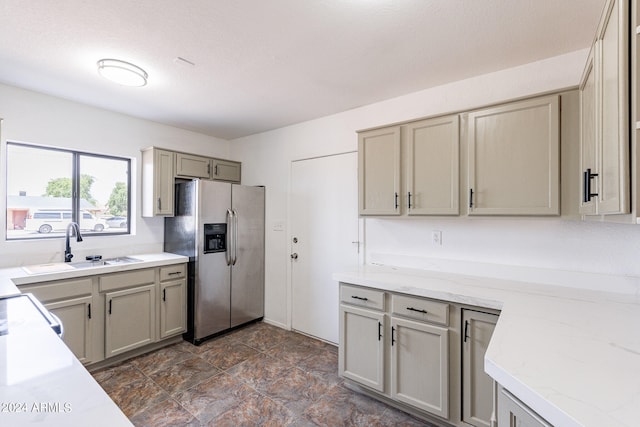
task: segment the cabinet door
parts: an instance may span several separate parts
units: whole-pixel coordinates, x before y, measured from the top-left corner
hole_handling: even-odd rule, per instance
[[[407,154],[406,168],[407,202],[407,211],[409,215],[456,215],[460,212],[458,207],[459,177],[459,117],[455,115],[410,123],[403,128],[403,137]]]
[[[230,161],[217,159],[212,159],[212,179],[217,180],[230,182],[237,183],[241,183],[241,163],[237,162]]]
[[[105,357],[110,357],[150,343],[155,342],[155,293],[156,285],[148,285],[112,292],[105,293]]]
[[[596,138],[597,130],[596,99],[596,81],[595,56],[599,50],[599,42],[596,43],[589,54],[580,87],[580,112],[581,148],[580,160],[581,162],[581,196],[580,213],[585,214],[596,214],[596,197],[589,195],[597,193],[598,176],[599,168],[597,164]]]
[[[400,127],[394,127],[362,132],[358,136],[358,167],[359,189],[359,215],[400,215]]]
[[[186,281],[183,279],[175,281],[162,282],[160,288],[161,288],[160,317],[160,338],[164,338],[181,333],[186,331]]]
[[[385,328],[385,317],[384,313],[352,307],[340,304],[339,374],[377,391],[384,392],[384,349],[383,332]]]
[[[558,95],[532,99],[469,113],[469,215],[559,215],[559,106]]]
[[[175,153],[176,164],[175,175],[179,177],[210,179],[211,167],[209,158],[187,154],[181,153]]]
[[[462,368],[463,390],[462,397],[463,421],[477,427],[489,427],[493,408],[493,380],[484,371],[484,358],[489,342],[498,319],[497,315],[469,310],[463,310],[463,341]]]
[[[408,320],[392,317],[391,322],[392,331],[391,342],[391,390],[392,398],[429,412],[444,418],[448,418],[449,375],[448,364],[449,355],[448,336],[448,329]]]
[[[64,332],[63,340],[73,353],[82,363],[86,364],[92,361],[92,331],[91,310],[92,296],[86,296],[45,304],[44,306],[62,321]]]
[[[628,2],[621,0],[610,0],[607,4],[600,29],[599,40],[600,53],[599,57],[600,79],[600,106],[599,113],[601,118],[600,135],[600,163],[598,197],[598,214],[630,213],[630,191],[629,160],[628,71]]]
[[[534,411],[520,401],[508,391],[499,386],[498,397],[498,426],[503,427],[553,427],[548,423]]]
[[[143,158],[142,215],[145,217],[151,217],[156,215],[163,216],[172,216],[174,208],[174,175],[173,171],[174,153],[169,151],[152,148],[143,152]]]

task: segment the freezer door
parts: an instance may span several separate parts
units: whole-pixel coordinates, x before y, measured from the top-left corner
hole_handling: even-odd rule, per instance
[[[227,216],[227,211],[230,207],[231,195],[231,184],[197,180],[196,210],[197,214],[197,250],[195,271],[194,302],[194,338],[198,340],[230,328],[230,302],[231,298],[230,279],[230,268],[227,264],[224,252],[204,254],[204,223],[225,223]]]
[[[264,316],[264,272],[265,196],[264,187],[253,187],[237,185],[232,185],[232,208],[236,222],[233,229],[235,233],[234,237],[233,258],[235,263],[231,268],[231,328]]]

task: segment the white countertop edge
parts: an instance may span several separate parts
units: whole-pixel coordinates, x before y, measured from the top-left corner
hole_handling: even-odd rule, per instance
[[[548,422],[555,426],[570,427],[583,427],[583,425],[549,401],[532,390],[493,362],[493,360],[485,355],[484,366],[486,373],[502,386],[541,416]]]

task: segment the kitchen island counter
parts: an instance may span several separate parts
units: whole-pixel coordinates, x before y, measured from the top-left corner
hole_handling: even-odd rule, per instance
[[[640,415],[640,331],[640,297],[637,292],[606,292],[553,285],[532,283],[518,280],[467,275],[446,272],[368,265],[354,271],[334,274],[334,279],[341,282],[442,300],[478,307],[502,310],[485,356],[485,371],[499,383],[552,424],[559,427],[637,426]],[[591,275],[590,281],[620,282],[619,276]],[[638,278],[624,278],[631,290]]]

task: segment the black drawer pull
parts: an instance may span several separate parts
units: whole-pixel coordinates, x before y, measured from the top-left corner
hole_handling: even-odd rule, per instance
[[[421,312],[419,313],[427,314],[427,311],[422,309],[418,309],[411,307],[407,307],[406,309],[410,311]]]
[[[179,275],[183,272],[180,271],[176,271],[178,272],[172,272],[168,273],[169,276],[174,275]]]
[[[364,297],[355,296],[351,296],[351,298],[360,300],[364,301],[368,301],[368,298]]]

